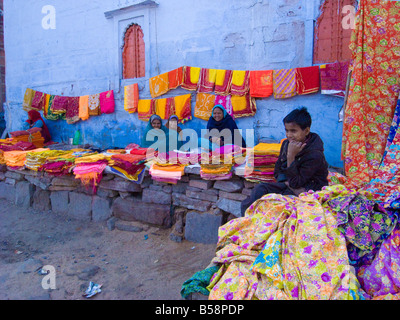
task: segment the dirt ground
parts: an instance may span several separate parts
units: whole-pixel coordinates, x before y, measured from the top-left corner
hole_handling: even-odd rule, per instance
[[[4,200],[0,200],[0,300],[87,300],[83,295],[90,281],[102,285],[101,292],[89,299],[92,300],[183,300],[180,294],[182,284],[196,272],[208,266],[215,254],[215,245],[208,245],[184,241],[179,244],[169,239],[170,230],[161,229],[144,225],[139,225],[145,229],[140,232],[121,231],[116,229],[110,231],[105,224],[81,222],[52,212],[38,212],[32,209],[22,209]],[[55,289],[43,289],[42,283],[51,284],[50,278],[39,273],[43,266],[53,266],[55,271]]]

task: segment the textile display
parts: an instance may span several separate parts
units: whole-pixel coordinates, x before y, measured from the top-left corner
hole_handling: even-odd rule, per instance
[[[155,113],[165,120],[168,119],[171,115],[175,114],[175,100],[172,96],[168,98],[156,99],[155,106]]]
[[[170,90],[175,89],[182,85],[183,79],[183,73],[184,67],[180,67],[178,68],[168,72],[168,89]]]
[[[185,165],[181,164],[174,164],[162,163],[154,162],[151,166],[149,172],[153,180],[170,184],[176,184],[180,180],[184,173]]]
[[[150,117],[156,112],[155,106],[156,108],[156,100],[154,99],[140,99],[138,103],[138,116],[140,120],[145,121],[149,121]]]
[[[227,95],[230,93],[232,81],[233,71],[231,70],[222,70],[218,69],[217,71],[215,84],[214,89],[215,94],[220,95]]]
[[[192,119],[191,100],[191,94],[185,94],[187,95],[175,96],[174,99],[175,109],[175,113],[178,117],[179,119],[179,123],[183,123]]]
[[[100,94],[95,94],[93,95],[89,95],[88,104],[89,112],[89,116],[97,116],[101,114],[100,101]]]
[[[130,113],[133,113],[138,111],[139,96],[139,91],[138,84],[136,83],[124,87],[124,110]]]
[[[371,180],[383,157],[391,124],[395,111],[397,98],[399,94],[399,84],[400,70],[398,62],[398,45],[392,40],[400,38],[400,30],[396,23],[400,18],[400,3],[396,1],[381,1],[361,0],[359,6],[356,17],[356,26],[352,34],[350,46],[353,52],[353,63],[350,68],[352,72],[343,126],[342,147],[342,158],[345,164],[345,170],[349,186],[362,186]]]
[[[33,97],[31,105],[31,109],[33,109],[37,111],[41,111],[44,109],[45,103],[45,95],[43,92],[35,91],[35,93]]]
[[[55,95],[53,102],[50,107],[51,113],[60,115],[61,114],[65,114],[67,109],[68,101],[68,97]]]
[[[250,85],[250,72],[248,71],[237,70],[233,70],[232,75],[232,79],[230,91],[231,95],[243,96],[244,95],[249,93]]]
[[[250,96],[252,97],[265,98],[271,96],[273,93],[273,70],[264,70],[260,71],[250,71]]]
[[[297,95],[296,88],[296,70],[295,68],[289,69],[273,70],[273,81],[274,99],[283,99],[292,97]]]
[[[68,124],[73,124],[79,121],[79,97],[70,97],[67,99],[66,116],[66,120]]]
[[[248,210],[245,217],[235,219],[220,227],[216,255],[211,263],[222,266],[212,278],[208,287],[210,291],[209,299],[239,300],[243,299],[312,300],[358,300],[365,299],[363,291],[349,263],[347,254],[345,237],[335,228],[336,220],[331,210],[326,207],[326,202],[345,191],[344,186],[333,186],[319,192],[302,194],[298,197],[284,196],[276,194],[269,194],[256,201]]]
[[[298,95],[302,95],[314,93],[318,92],[320,89],[320,70],[318,66],[314,66],[310,67],[296,68],[296,89]]]
[[[53,103],[56,96],[54,95],[50,95],[48,104],[44,113],[44,117],[48,120],[56,121],[57,120],[61,119],[65,113],[63,114],[62,115],[53,113],[52,108],[53,110]]]
[[[25,167],[30,170],[35,171],[40,171],[42,165],[46,162],[47,158],[61,156],[69,153],[69,151],[53,150],[48,150],[48,149],[44,151],[32,151],[27,153],[26,156]]]
[[[223,106],[227,113],[234,119],[235,119],[235,117],[232,104],[232,96],[230,95],[219,95],[215,96],[215,105],[219,104]],[[241,99],[243,98],[238,98]]]
[[[181,87],[182,88],[188,90],[193,91],[197,90],[198,83],[200,78],[200,74],[201,68],[197,67],[193,67],[185,66],[183,70],[183,81]]]
[[[253,98],[248,94],[242,96],[231,95],[231,102],[232,106],[233,114],[235,118],[246,117],[255,115],[257,110],[256,105],[255,99]]]
[[[196,98],[196,102],[195,106],[194,117],[207,121],[209,121],[208,120],[212,114],[212,109],[214,106],[216,97],[212,94],[204,93],[197,93]]]
[[[84,96],[79,97],[79,119],[85,121],[89,119],[89,106],[88,108],[89,100],[89,96],[88,95]]]
[[[167,72],[151,78],[149,80],[149,88],[152,99],[160,96],[168,92],[169,90],[169,77],[168,72]]]
[[[34,96],[35,96],[35,90],[28,88],[27,88],[24,95],[23,104],[23,110],[27,111],[31,110],[32,101]]]
[[[213,275],[219,270],[219,266],[212,266],[210,267],[195,273],[191,278],[187,280],[183,283],[181,291],[181,295],[184,299],[188,299],[192,293],[200,293],[207,296],[209,295],[209,291],[207,288]]]
[[[217,74],[217,70],[213,69],[201,68],[200,75],[197,92],[200,93],[209,93],[213,92],[215,85],[216,78]]]
[[[345,95],[347,80],[349,70],[349,66],[350,62],[348,61],[341,61],[320,66],[321,90],[321,94],[336,95],[334,96],[344,97]]]
[[[108,90],[110,91],[103,92],[99,94],[100,112],[102,114],[107,114],[114,113],[115,108],[114,91],[112,90]]]

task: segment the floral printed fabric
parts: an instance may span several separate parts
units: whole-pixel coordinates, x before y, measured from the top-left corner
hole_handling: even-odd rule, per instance
[[[391,122],[395,111],[396,101],[399,91],[400,63],[400,1],[393,1],[361,0],[356,18],[356,27],[352,34],[350,47],[353,51],[352,76],[349,87],[348,101],[346,106],[343,133],[342,156],[345,163],[345,169],[349,186],[360,187],[371,180],[382,159]]]
[[[364,299],[363,291],[350,265],[347,254],[345,238],[336,227],[335,212],[327,205],[327,201],[349,192],[343,185],[326,187],[317,193],[304,193],[297,197],[274,194],[266,195],[252,204],[246,212],[245,217],[232,220],[220,227],[216,256],[212,262],[223,266],[212,278],[209,286],[210,292],[209,299],[279,299],[283,300],[328,299]]]

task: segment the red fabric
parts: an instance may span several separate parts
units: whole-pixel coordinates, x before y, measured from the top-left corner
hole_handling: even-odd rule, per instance
[[[297,94],[302,95],[306,94],[315,93],[319,91],[320,87],[320,79],[319,66],[311,66],[313,67],[296,68],[296,82]]]

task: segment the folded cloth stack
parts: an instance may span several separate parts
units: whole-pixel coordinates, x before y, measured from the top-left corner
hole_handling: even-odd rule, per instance
[[[0,165],[5,165],[6,163],[4,156],[4,151],[0,149]]]
[[[29,142],[20,141],[15,143],[15,141],[12,143],[8,143],[0,144],[0,149],[4,151],[25,151],[32,150],[36,149],[35,145]]]
[[[122,154],[117,154],[111,156],[113,163],[109,166],[113,169],[110,171],[115,171],[119,173],[119,175],[123,175],[127,179],[133,181],[138,181],[145,169],[146,155]]]
[[[80,179],[83,185],[87,188],[92,187],[93,194],[97,192],[97,187],[101,180],[103,172],[108,165],[109,162],[104,154],[96,154],[79,157],[75,159],[75,167],[72,169],[76,179]]]
[[[26,154],[30,151],[7,151],[9,152],[4,152],[4,159],[8,168],[12,170],[22,170],[25,168]],[[39,152],[47,150],[48,149],[42,149],[38,148],[40,149],[35,149],[35,151]]]
[[[231,164],[201,164],[200,175],[202,179],[207,180],[226,180],[231,178],[232,176],[232,169],[233,165]]]
[[[70,174],[75,163],[75,158],[84,154],[92,154],[92,151],[87,151],[83,149],[71,149],[67,154],[52,157],[48,157],[45,162],[41,167],[40,171],[44,171],[51,176],[62,176]]]
[[[248,160],[246,164],[245,171],[245,179],[252,182],[275,182],[274,173],[275,164],[278,159],[279,153],[280,153],[281,143],[260,143],[253,148],[253,152],[250,152]]]
[[[10,133],[10,135],[13,141],[18,142],[22,141],[27,142],[34,144],[36,148],[43,148],[44,144],[44,139],[41,133],[42,128],[31,128],[31,129],[20,131],[15,131]]]
[[[177,183],[181,178],[184,174],[184,170],[186,165],[180,164],[176,164],[162,163],[154,162],[151,166],[149,171],[151,176],[154,181],[162,182],[170,184],[177,184]]]
[[[28,169],[35,171],[39,171],[44,163],[46,162],[47,158],[61,156],[69,153],[69,151],[51,150],[46,149],[45,151],[38,152],[34,151],[30,152],[27,153],[26,158],[25,167]]]
[[[176,164],[189,165],[196,164],[200,162],[201,155],[199,152],[195,151],[191,152],[187,151],[188,152],[182,151],[170,151],[169,153],[159,154],[157,155],[157,159],[159,159],[163,162],[167,162],[171,164]]]

